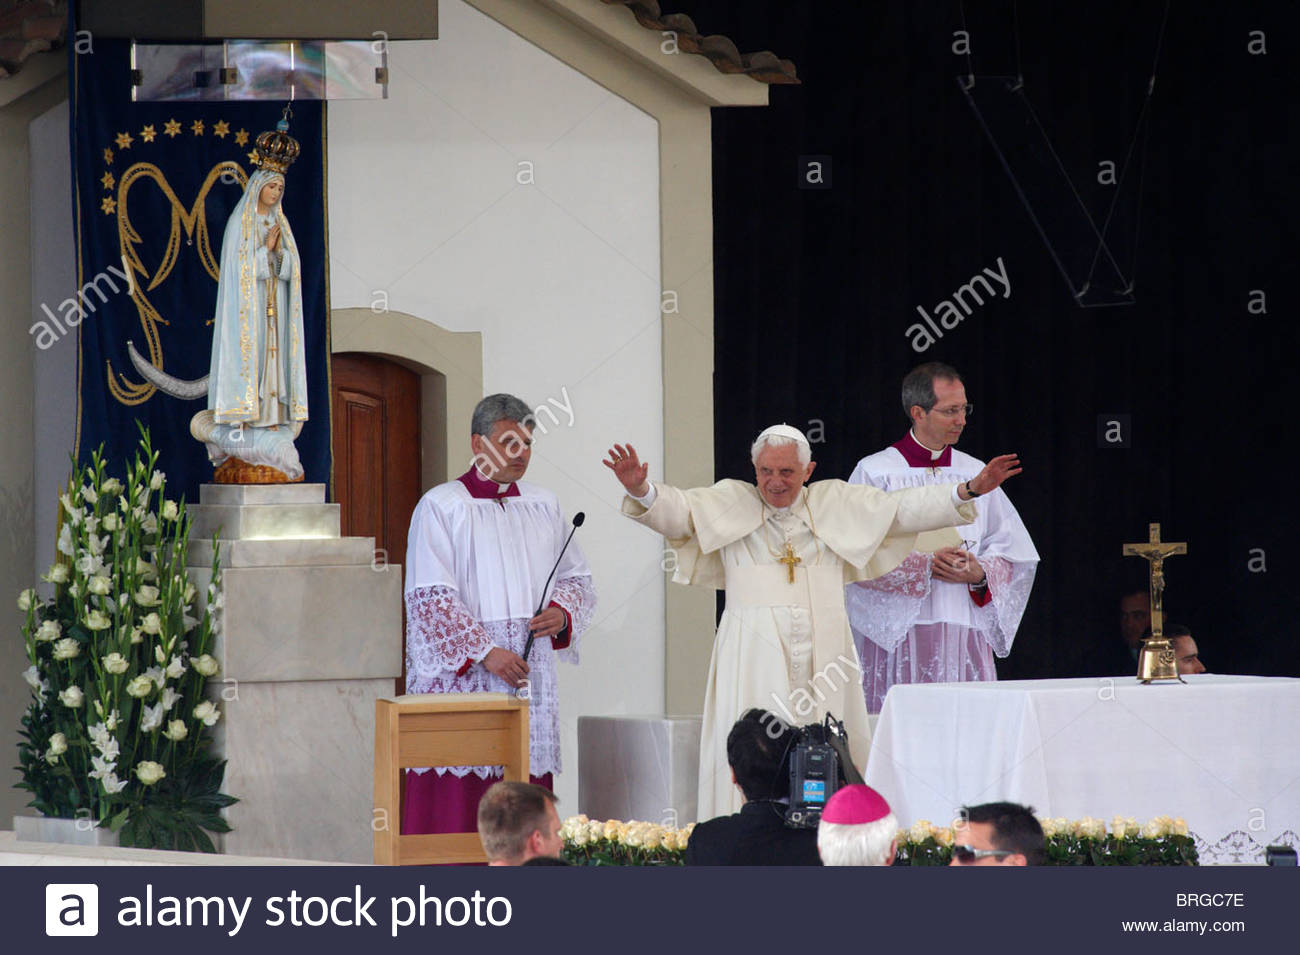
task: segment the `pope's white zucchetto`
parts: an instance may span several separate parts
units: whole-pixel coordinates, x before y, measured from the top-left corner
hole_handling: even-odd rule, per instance
[[[768,427],[761,432],[755,441],[755,446],[764,443],[768,437],[779,437],[793,440],[805,446],[810,447],[809,441],[801,430],[783,423]]]

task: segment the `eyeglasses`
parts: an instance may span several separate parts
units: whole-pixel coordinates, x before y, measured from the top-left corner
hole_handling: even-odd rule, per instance
[[[953,856],[960,864],[969,864],[983,858],[993,857],[1000,858],[1015,854],[1014,850],[1000,850],[994,849],[990,850],[976,849],[969,845],[953,845]]]
[[[929,409],[934,413],[938,414],[947,418],[955,418],[959,415],[964,415],[968,417],[973,413],[974,408],[974,404],[964,404],[966,405],[941,409],[935,408]]]

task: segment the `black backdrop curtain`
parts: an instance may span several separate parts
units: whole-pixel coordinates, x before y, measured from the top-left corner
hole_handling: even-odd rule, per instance
[[[716,475],[753,478],[747,445],[762,427],[781,420],[823,434],[814,448],[818,477],[847,478],[858,458],[897,440],[907,428],[898,399],[901,376],[920,361],[943,359],[962,371],[975,409],[959,447],[983,459],[1008,450],[1021,454],[1026,472],[1007,486],[1043,557],[1035,589],[1003,679],[1086,674],[1101,642],[1118,640],[1118,593],[1135,579],[1144,584],[1146,561],[1119,556],[1122,542],[1146,540],[1148,522],[1161,521],[1165,540],[1188,541],[1190,554],[1167,562],[1166,618],[1190,625],[1210,670],[1300,676],[1300,649],[1291,621],[1295,477],[1292,425],[1300,415],[1300,392],[1294,383],[1296,334],[1293,154],[1297,123],[1289,47],[1300,17],[1288,3],[1172,5],[1145,127],[1139,124],[1165,11],[1164,2],[1042,3],[794,3],[771,0],[665,3],[664,12],[690,12],[702,34],[725,33],[744,51],[768,49],[797,62],[803,86],[772,88],[770,108],[714,110]],[[977,76],[1023,74],[1027,97],[1082,201],[1099,225],[1120,188],[1107,243],[1134,281],[1134,305],[1080,309],[955,77],[972,70]],[[1001,257],[1011,293],[981,306],[919,354],[907,327]],[[1033,210],[1061,254],[1075,255],[1069,190],[1037,194]],[[1130,447],[1098,447],[1098,415],[1130,415]],[[830,157],[830,189],[799,189],[799,159]],[[1124,173],[1123,185],[1103,184],[1105,160]],[[962,28],[970,33],[971,58],[952,52]],[[1026,133],[1004,123],[993,134],[1009,141]]]

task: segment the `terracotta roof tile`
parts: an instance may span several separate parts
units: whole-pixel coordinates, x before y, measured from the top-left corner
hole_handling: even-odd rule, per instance
[[[640,25],[656,32],[670,31],[675,34],[677,46],[682,52],[704,56],[710,60],[719,72],[730,74],[746,74],[757,81],[771,84],[799,84],[794,62],[779,58],[768,50],[742,55],[733,41],[722,35],[702,36],[691,18],[684,14],[663,14],[657,0],[601,0],[607,5],[620,5],[628,8]]]

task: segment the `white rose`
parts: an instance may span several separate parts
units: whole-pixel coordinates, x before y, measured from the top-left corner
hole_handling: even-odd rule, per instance
[[[141,558],[137,558],[136,563],[136,573],[142,577],[151,578],[156,577],[156,569],[153,564]]]
[[[65,706],[75,709],[81,707],[84,701],[84,695],[80,687],[74,686],[70,686],[58,694],[60,700]]]
[[[135,601],[137,605],[145,607],[157,606],[160,602],[160,591],[158,587],[147,585],[141,585],[135,593]]]
[[[55,642],[52,653],[54,659],[59,660],[71,659],[77,657],[80,653],[80,645],[74,638],[63,638]]]
[[[61,626],[57,621],[51,620],[46,620],[41,623],[35,634],[35,640],[43,642],[53,642],[60,638],[61,634]]]
[[[110,477],[101,484],[101,493],[111,495],[120,494],[123,488],[121,482],[116,478]]]
[[[149,485],[151,489],[156,491],[161,489],[165,480],[165,472],[155,470],[152,474]]]
[[[69,578],[68,569],[66,565],[62,563],[55,563],[51,567],[43,579],[49,582],[57,584],[62,584],[67,582]]]
[[[131,628],[130,637],[130,643],[133,645],[137,645],[143,642],[143,633],[139,627]]]
[[[119,652],[113,652],[102,658],[102,663],[104,668],[108,673],[115,674],[123,674],[128,668],[129,664],[125,657]]]
[[[102,526],[104,530],[112,532],[119,528],[119,519],[116,513],[107,513],[102,520]]]
[[[19,611],[28,612],[33,606],[39,603],[39,598],[37,592],[33,589],[29,588],[20,592],[17,602]]]
[[[165,520],[176,520],[179,514],[177,503],[171,500],[165,500],[161,509],[161,517]]]
[[[217,707],[211,702],[205,700],[196,706],[192,713],[193,717],[199,720],[209,727],[215,725],[221,715]]]
[[[169,722],[167,726],[163,731],[163,735],[175,742],[179,742],[185,739],[188,735],[188,731],[185,722],[179,719],[174,719]]]
[[[155,784],[166,776],[166,772],[161,764],[151,761],[143,761],[136,766],[135,771],[136,775],[143,784],[147,786]]]
[[[146,633],[153,635],[159,634],[161,629],[161,620],[159,616],[156,612],[150,612],[141,622],[141,629]]]
[[[112,592],[112,582],[108,577],[101,575],[97,575],[90,578],[88,582],[88,588],[89,593],[97,595],[106,595]]]
[[[59,732],[52,734],[49,740],[49,748],[47,754],[57,756],[63,754],[67,749],[67,740],[65,734]]]
[[[209,654],[205,653],[199,657],[192,660],[192,665],[195,671],[205,677],[210,677],[216,674],[220,668],[218,661]]]
[[[112,619],[106,614],[99,610],[90,610],[85,617],[85,623],[86,627],[92,630],[97,631],[106,629],[112,626]]]
[[[142,698],[150,694],[153,688],[153,681],[146,676],[141,675],[134,678],[129,682],[126,688],[126,692],[131,696],[137,698]]]
[[[81,496],[87,504],[93,504],[97,502],[98,496],[93,488],[88,485],[81,488]]]

